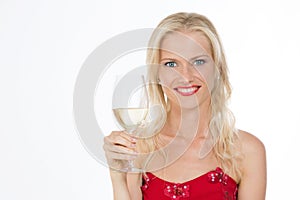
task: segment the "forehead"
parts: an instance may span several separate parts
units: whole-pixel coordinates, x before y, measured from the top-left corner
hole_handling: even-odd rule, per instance
[[[160,52],[160,56],[168,55],[172,54],[176,54],[176,55],[187,59],[192,58],[196,56],[203,55],[207,55],[211,56],[212,54],[211,46],[209,41],[205,35],[202,32],[196,31],[192,32],[176,32],[168,33],[162,40],[160,48],[161,48]]]

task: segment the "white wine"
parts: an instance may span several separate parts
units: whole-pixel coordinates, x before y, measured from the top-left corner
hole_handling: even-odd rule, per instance
[[[119,124],[129,132],[134,130],[140,126],[145,120],[147,116],[148,112],[148,108],[117,108],[112,110]]]

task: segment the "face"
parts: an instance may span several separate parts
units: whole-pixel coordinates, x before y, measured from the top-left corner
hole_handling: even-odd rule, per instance
[[[167,96],[170,103],[171,107],[178,106],[182,108],[191,109],[203,105],[210,105],[210,93],[214,85],[215,68],[212,58],[212,51],[211,46],[207,38],[200,32],[174,32],[166,35],[162,41],[160,53],[160,61],[161,67],[159,68],[158,75],[164,92]]]

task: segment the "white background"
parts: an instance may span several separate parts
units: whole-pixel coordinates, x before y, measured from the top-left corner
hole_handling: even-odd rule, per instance
[[[237,1],[215,0],[154,0],[150,1],[128,0],[95,1],[89,0],[82,1],[54,0],[0,0],[0,93],[0,199],[11,200],[21,199],[25,200],[56,199],[89,200],[112,199],[112,190],[107,168],[100,164],[90,156],[81,143],[74,125],[72,111],[72,96],[76,77],[84,61],[93,50],[103,42],[115,35],[134,29],[155,27],[160,20],[169,14],[180,11],[191,11],[206,15],[216,26],[222,39],[230,70],[230,77],[233,87],[231,106],[236,116],[238,128],[251,132],[262,140],[266,146],[268,163],[268,178],[267,199],[296,199],[298,195],[298,183],[300,179],[298,156],[300,135],[299,76],[300,31],[299,26],[300,14],[297,0],[267,0]]]

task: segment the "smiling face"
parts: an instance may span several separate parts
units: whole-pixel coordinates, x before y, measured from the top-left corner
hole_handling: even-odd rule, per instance
[[[207,38],[200,32],[174,32],[166,35],[161,43],[160,57],[159,61],[161,65],[158,74],[164,92],[167,96],[170,103],[171,107],[178,106],[182,108],[194,108],[205,103],[210,104],[210,93],[214,85],[215,68],[212,58],[212,53],[211,46]]]

